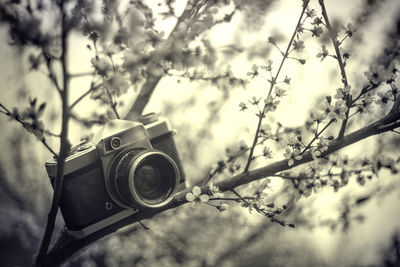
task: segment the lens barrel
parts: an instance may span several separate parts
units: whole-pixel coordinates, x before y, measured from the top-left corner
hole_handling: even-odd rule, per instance
[[[172,199],[178,187],[180,178],[178,168],[176,164],[171,157],[161,151],[144,149],[130,149],[132,150],[123,151],[116,157],[111,166],[108,179],[108,189],[112,199],[122,206],[128,208],[142,207],[153,208],[164,206]]]

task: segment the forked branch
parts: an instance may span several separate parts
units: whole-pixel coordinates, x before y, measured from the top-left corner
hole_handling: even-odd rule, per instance
[[[186,194],[190,190],[188,189],[177,194],[169,204],[161,208],[144,210],[90,235],[83,238],[76,238],[69,236],[64,230],[55,245],[44,259],[41,266],[49,266],[45,264],[54,264],[59,265],[88,245],[114,232],[123,227],[141,220],[148,219],[167,210],[175,208],[187,203]],[[396,112],[391,112],[386,116],[360,129],[331,142],[327,150],[319,157],[325,157],[339,150],[369,137],[393,130],[400,127],[400,114],[397,109]],[[296,166],[310,162],[314,160],[310,152],[306,152],[303,157],[291,166],[288,165],[288,160],[281,160],[266,166],[242,173],[224,180],[216,184],[222,191],[230,191],[241,185],[247,184],[254,181],[262,179],[269,176],[273,176],[278,173],[292,168]],[[204,193],[211,194],[207,185],[201,188]]]
[[[205,14],[208,10],[213,4],[212,2],[204,1],[195,1],[195,3],[190,3],[189,1],[184,9],[182,13],[177,19],[177,21],[173,29],[164,43],[164,47],[158,50],[169,49],[171,48],[167,47],[174,44],[170,41],[175,37],[175,33],[181,28],[181,25],[186,24],[185,27],[189,30],[193,24],[200,19],[201,15]],[[135,100],[128,113],[126,114],[125,119],[132,120],[137,120],[140,116],[148,103],[152,95],[158,84],[164,75],[163,73],[157,75],[151,74],[148,76],[145,82],[142,86]],[[235,14],[237,7],[236,5],[230,14],[226,14],[226,18],[231,18]],[[225,19],[215,21],[211,27],[216,25],[228,21]],[[154,67],[153,64],[148,64],[147,69],[150,70]],[[188,39],[190,40],[185,40],[184,47],[192,40]],[[152,73],[149,70],[148,73]]]

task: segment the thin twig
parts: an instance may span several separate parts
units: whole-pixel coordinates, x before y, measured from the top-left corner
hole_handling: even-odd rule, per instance
[[[281,173],[277,173],[270,176],[274,177],[278,177],[283,179],[294,180],[306,180],[315,179],[315,176],[296,176],[286,175]],[[347,173],[356,173],[361,172],[370,171],[373,169],[371,168],[366,168],[362,169],[358,169],[350,170],[346,170]],[[328,177],[332,177],[336,176],[337,177],[342,175],[342,173],[331,173],[327,172],[329,173],[319,176],[319,178]]]
[[[141,220],[138,220],[139,224],[147,231],[151,229],[148,227],[144,224],[143,224]]]
[[[48,53],[44,51],[44,48],[42,51],[42,55],[45,57],[46,67],[47,65],[48,74],[47,74],[49,78],[52,82],[56,88],[59,94],[61,95],[62,91],[62,90],[59,84],[56,76],[54,71],[52,67],[52,63],[51,58],[50,59],[47,55]]]
[[[222,167],[218,167],[211,173],[209,175],[207,179],[203,184],[207,184],[215,175],[223,171],[228,165],[228,164],[232,162],[241,156],[249,150],[250,150],[250,147],[246,147],[246,148],[240,150],[233,155],[228,157],[228,159]],[[261,140],[259,140],[257,144],[261,144],[265,142],[267,140],[271,138],[270,135],[269,137],[265,137]]]
[[[336,120],[330,120],[321,131],[317,133],[314,137],[304,149],[300,154],[301,155],[305,153],[311,146],[316,139],[335,121]]]
[[[367,93],[377,88],[380,84],[380,83],[378,84],[370,84],[362,89],[357,97],[353,99],[352,104],[352,105],[356,102]]]
[[[254,197],[249,197],[233,198],[227,198],[221,197],[223,198],[211,198],[208,200],[212,200],[225,201],[223,200],[228,201],[233,201],[238,202],[245,199],[246,200],[251,200],[256,198]]]
[[[91,71],[92,72],[86,72],[80,73],[70,74],[69,77],[72,78],[78,78],[80,77],[91,76],[95,75],[95,72]]]
[[[18,122],[25,128],[26,122],[22,121],[20,118],[13,116],[12,115],[12,114],[4,105],[0,103],[0,107],[4,109],[4,111],[0,111],[2,113],[14,120]],[[57,153],[47,144],[45,137],[41,136],[39,139],[44,146],[49,150],[49,152],[53,154],[53,156],[58,157]],[[58,135],[54,134],[49,131],[45,130],[43,130],[43,133],[45,133],[51,136],[58,137],[60,137],[60,135]]]
[[[56,159],[58,158],[58,154],[48,145],[44,137],[43,136],[40,140],[43,145],[51,152]]]
[[[343,63],[341,54],[339,48],[340,43],[336,40],[336,35],[330,24],[328,15],[325,7],[324,0],[319,0],[319,3],[321,7],[322,11],[322,15],[325,21],[329,34],[330,38],[335,50],[336,56],[335,58],[337,59],[339,66],[342,78],[341,80],[345,88],[348,86],[348,82],[345,69],[345,65]],[[349,93],[346,97],[346,104],[347,106],[346,117],[343,121],[340,128],[338,136],[338,139],[342,138],[344,135],[349,116],[349,111],[351,107],[352,103],[351,91]]]
[[[301,23],[302,18],[308,5],[309,1],[307,1],[303,6],[303,8],[300,16],[296,25],[295,29],[287,46],[285,54],[284,54],[279,67],[273,79],[271,79],[269,91],[267,97],[271,95],[272,90],[277,80],[284,63],[289,54],[289,51],[291,47],[297,32],[298,28]],[[265,116],[265,110],[266,104],[265,104],[263,109],[262,110],[258,115],[258,121],[256,130],[252,144],[247,162],[243,172],[247,172],[253,159],[253,154],[257,143],[258,137],[259,132],[262,124],[262,121]]]
[[[118,120],[119,118],[120,120],[120,117],[117,111],[116,107],[116,103],[113,98],[111,93],[110,92],[108,88],[105,88],[106,91],[110,101],[110,106],[112,109],[114,113]]]
[[[74,101],[73,104],[71,104],[69,108],[71,109],[76,105],[85,97],[91,93],[93,91],[97,89],[103,85],[102,83],[97,85],[94,85],[94,83],[91,83],[91,85],[89,89]]]

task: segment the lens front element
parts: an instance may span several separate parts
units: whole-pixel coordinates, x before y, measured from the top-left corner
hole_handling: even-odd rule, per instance
[[[178,169],[176,163],[166,154],[160,151],[154,150],[146,150],[134,150],[126,152],[122,152],[123,155],[118,157],[114,162],[116,167],[111,169],[110,178],[114,181],[110,181],[110,193],[118,203],[125,207],[143,207],[154,208],[166,205],[173,197],[178,187],[180,178]]]
[[[135,178],[134,177],[135,182],[136,190],[139,194],[148,199],[155,199],[161,196],[162,188],[162,176],[160,171],[157,167],[149,165],[144,165],[139,167],[136,171]]]
[[[151,207],[164,205],[171,200],[176,190],[179,183],[179,174],[178,169],[174,161],[169,156],[162,152],[158,151],[153,151],[149,152],[146,152],[140,156],[130,170],[130,185],[131,191],[136,201],[140,203],[142,206]]]

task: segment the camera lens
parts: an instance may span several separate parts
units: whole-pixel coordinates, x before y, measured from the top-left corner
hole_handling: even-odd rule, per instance
[[[161,151],[153,150],[144,150],[135,150],[127,152],[123,152],[121,156],[116,159],[111,169],[110,178],[114,180],[109,182],[110,188],[110,195],[115,197],[117,203],[122,203],[122,206],[136,207],[140,206],[153,208],[162,206],[168,203],[173,197],[179,183],[179,172],[176,163],[167,155]]]
[[[162,176],[160,171],[157,167],[146,164],[142,166],[138,167],[135,176],[135,182],[136,190],[139,194],[148,199],[155,199],[160,196],[160,193],[162,193]]]
[[[153,203],[155,204],[159,201],[167,199],[178,184],[177,177],[177,173],[176,164],[169,157],[162,153],[148,154],[137,166],[133,174],[133,186],[136,194],[139,199],[151,205]]]

